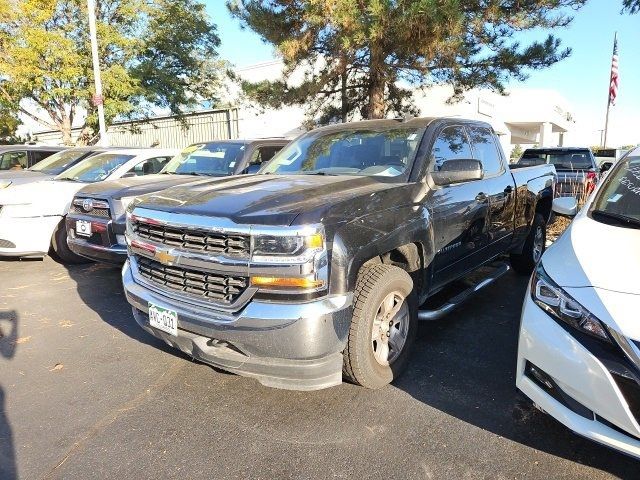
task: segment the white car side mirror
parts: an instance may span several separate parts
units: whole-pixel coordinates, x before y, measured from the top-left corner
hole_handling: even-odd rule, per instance
[[[578,206],[577,201],[575,197],[559,197],[552,200],[552,211],[557,214],[561,216],[570,217],[574,217],[578,212]]]

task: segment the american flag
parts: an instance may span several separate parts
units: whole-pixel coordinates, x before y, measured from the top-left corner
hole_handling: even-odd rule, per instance
[[[612,60],[611,69],[610,79],[609,94],[609,101],[610,105],[615,105],[615,102],[617,95],[619,81],[618,62],[618,51],[617,34],[614,40],[614,44]]]

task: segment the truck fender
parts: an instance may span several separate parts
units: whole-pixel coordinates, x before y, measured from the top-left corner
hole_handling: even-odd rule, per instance
[[[331,252],[330,293],[336,294],[354,291],[359,270],[365,263],[372,261],[384,254],[393,250],[398,250],[411,258],[409,268],[418,270],[429,265],[434,255],[434,238],[430,213],[425,207],[418,205],[369,215],[355,219],[341,226],[335,233]],[[417,249],[420,259],[416,260],[409,252],[413,249]],[[417,247],[410,247],[413,243]]]

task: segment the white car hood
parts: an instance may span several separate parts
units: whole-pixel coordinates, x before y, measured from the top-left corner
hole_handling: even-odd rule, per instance
[[[75,194],[82,188],[87,185],[86,183],[61,181],[55,180],[44,180],[0,190],[0,205],[25,204],[32,204],[39,215],[63,215],[67,213],[70,204]]]
[[[590,219],[583,210],[575,219],[564,233],[548,250],[542,258],[543,268],[560,287],[590,287],[627,294],[640,295],[640,229],[626,228],[604,224]]]

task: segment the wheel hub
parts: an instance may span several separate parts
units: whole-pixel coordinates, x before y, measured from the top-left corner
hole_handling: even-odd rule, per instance
[[[373,323],[372,334],[372,347],[375,359],[380,365],[389,365],[397,359],[403,348],[406,341],[409,324],[409,311],[403,294],[396,291],[389,294],[385,297],[378,309],[378,311]]]

